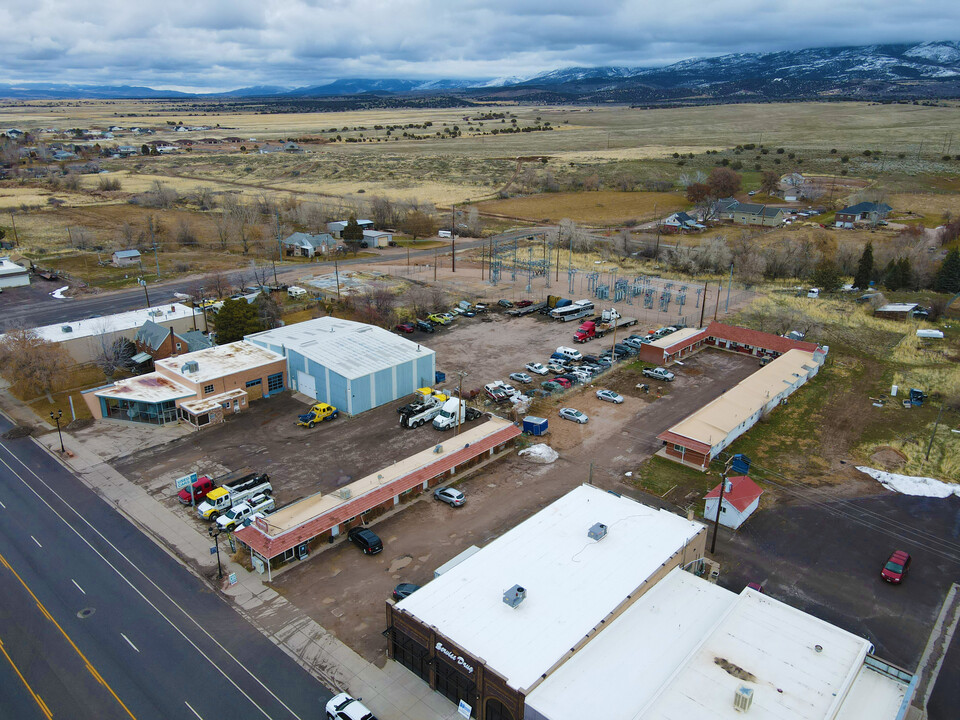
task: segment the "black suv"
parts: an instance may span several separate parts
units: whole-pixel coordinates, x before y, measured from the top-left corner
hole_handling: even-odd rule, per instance
[[[371,530],[361,527],[355,527],[348,532],[348,540],[352,542],[362,549],[364,553],[370,555],[380,553],[383,549],[383,545],[381,539]]]

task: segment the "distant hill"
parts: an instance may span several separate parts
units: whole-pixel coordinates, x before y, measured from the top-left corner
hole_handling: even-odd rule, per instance
[[[221,93],[194,94],[128,86],[74,86],[62,84],[0,84],[0,97],[20,99],[85,98],[272,98],[299,101],[303,99],[360,96],[422,96],[439,93],[468,99],[590,103],[595,102],[646,103],[665,101],[720,102],[838,98],[867,99],[943,97],[960,97],[960,42],[946,41],[909,44],[822,48],[766,53],[735,54],[686,60],[658,68],[622,67],[574,67],[554,70],[526,78],[469,79],[377,79],[345,78],[294,89],[271,86],[248,87]]]

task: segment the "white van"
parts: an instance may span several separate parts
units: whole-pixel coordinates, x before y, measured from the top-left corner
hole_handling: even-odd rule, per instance
[[[807,298],[818,299],[820,295],[820,290],[817,288],[811,288],[807,294]]]
[[[568,347],[561,346],[556,349],[556,353],[571,361],[578,361],[582,360],[582,354],[575,349]]]
[[[306,289],[298,286],[290,286],[287,291],[290,298],[298,298],[306,295],[307,293]]]
[[[445,238],[449,239],[452,238],[452,231],[441,230],[436,234],[440,238]]]

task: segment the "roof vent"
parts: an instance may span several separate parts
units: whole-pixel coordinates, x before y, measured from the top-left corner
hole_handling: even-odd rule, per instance
[[[526,590],[521,586],[515,585],[503,593],[503,602],[513,608],[517,608],[522,603],[526,596]]]
[[[345,487],[338,490],[337,492],[342,500],[349,500],[352,494],[350,488]]]
[[[605,524],[597,522],[588,530],[588,538],[598,541],[604,538],[607,533],[607,527]]]
[[[740,686],[736,691],[734,699],[734,709],[740,712],[747,712],[750,708],[752,704],[753,694],[753,689],[746,686]]]
[[[61,327],[62,332],[67,333],[71,333],[73,328],[69,325],[65,325]]]
[[[181,373],[185,374],[190,373],[194,373],[198,372],[199,368],[197,360],[190,360],[183,364],[181,368]]]

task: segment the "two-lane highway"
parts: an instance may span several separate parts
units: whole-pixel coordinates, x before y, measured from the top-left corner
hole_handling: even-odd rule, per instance
[[[222,598],[153,543],[29,439],[0,442],[0,713],[3,718],[183,718],[190,720],[227,717],[293,720],[318,718],[331,693],[244,620]],[[0,419],[0,433],[10,428]]]

